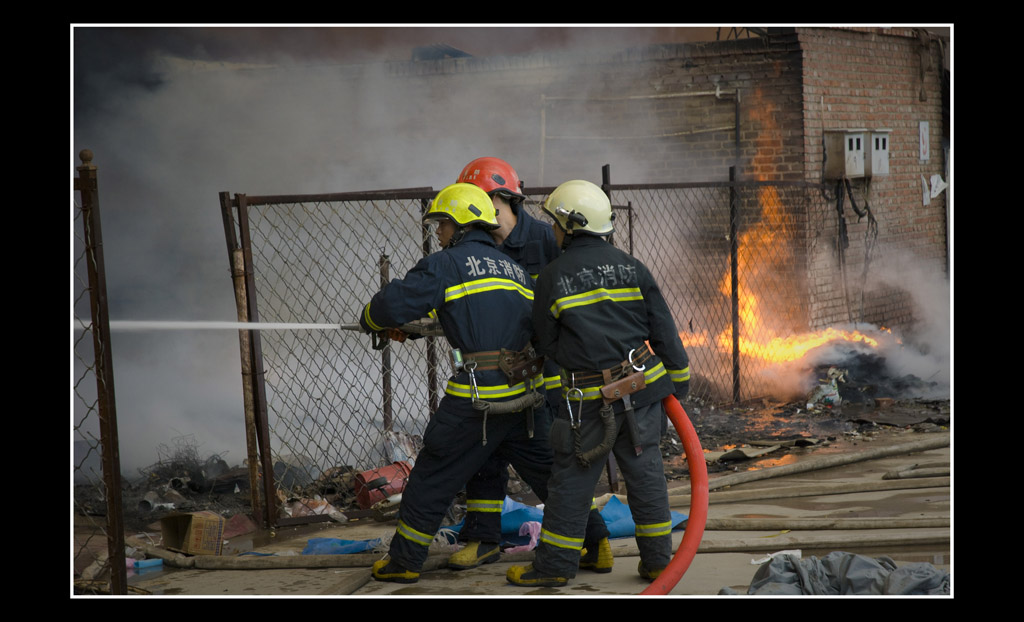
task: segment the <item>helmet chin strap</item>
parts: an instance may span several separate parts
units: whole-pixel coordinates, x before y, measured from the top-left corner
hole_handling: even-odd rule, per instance
[[[560,246],[560,250],[565,251],[572,239],[571,228],[569,229],[562,228],[563,238]],[[568,224],[571,226],[571,223],[566,223]]]
[[[449,240],[448,244],[445,247],[446,249],[454,246],[459,243],[464,236],[467,230],[467,227],[457,227],[456,231],[453,234]]]

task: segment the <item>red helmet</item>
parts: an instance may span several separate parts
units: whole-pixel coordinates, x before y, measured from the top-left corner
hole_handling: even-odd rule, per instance
[[[482,189],[489,195],[499,191],[521,199],[526,199],[520,191],[520,182],[519,177],[513,167],[505,161],[495,157],[483,157],[474,160],[465,166],[457,179],[457,183],[470,183]]]

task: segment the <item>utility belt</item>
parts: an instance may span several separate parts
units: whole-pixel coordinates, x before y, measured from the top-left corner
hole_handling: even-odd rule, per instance
[[[522,382],[526,382],[543,371],[544,357],[537,354],[532,345],[528,345],[523,351],[516,351],[504,349],[489,351],[463,353],[458,349],[453,349],[451,354],[453,369],[471,371],[482,371],[501,370],[507,377],[509,387]]]
[[[576,457],[579,464],[585,468],[598,456],[609,452],[614,444],[616,433],[613,404],[621,400],[629,433],[637,456],[643,453],[630,395],[646,388],[645,362],[654,356],[647,345],[643,345],[630,351],[626,360],[610,368],[593,371],[572,372],[562,369],[561,376],[571,428],[574,432]],[[602,441],[596,448],[583,452],[580,431],[585,390],[597,388],[603,403],[600,414],[605,433]],[[577,405],[576,415],[573,414],[572,401]]]
[[[559,370],[563,387],[584,389],[604,386],[625,377],[644,370],[646,361],[653,357],[652,353],[644,343],[641,350],[631,350],[632,360],[628,358],[615,366],[603,370],[573,372],[563,369]]]
[[[545,396],[536,390],[537,387],[543,388],[543,371],[544,357],[538,355],[532,346],[528,344],[524,350],[518,351],[503,349],[498,350],[464,353],[456,347],[451,352],[452,367],[457,372],[467,371],[470,380],[472,404],[475,409],[483,412],[483,444],[486,445],[486,423],[488,414],[505,414],[525,410],[528,435],[531,439],[534,434],[534,409],[545,403]],[[506,375],[508,387],[512,387],[521,383],[525,384],[525,393],[521,396],[511,400],[499,402],[489,401],[481,399],[475,375],[476,371],[491,371],[500,370]],[[540,375],[539,383],[534,381]]]

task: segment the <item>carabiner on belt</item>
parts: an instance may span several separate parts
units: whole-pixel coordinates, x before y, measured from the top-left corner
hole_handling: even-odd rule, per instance
[[[646,365],[639,367],[633,363],[633,355],[636,350],[635,349],[631,349],[628,354],[627,359],[629,363],[635,371],[645,371]]]
[[[570,424],[571,429],[579,429],[581,424],[583,399],[583,390],[575,386],[574,374],[571,374],[571,382],[572,386],[566,391],[566,403]],[[576,399],[578,405],[576,417],[574,419],[571,403],[571,399]]]
[[[477,366],[477,362],[474,360],[466,362],[463,367],[468,374],[472,390],[473,400],[479,400],[479,392],[474,372]]]

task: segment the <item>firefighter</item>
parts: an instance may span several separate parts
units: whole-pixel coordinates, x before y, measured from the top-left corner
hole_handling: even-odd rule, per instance
[[[520,264],[535,281],[541,270],[560,254],[551,227],[532,217],[523,206],[525,199],[518,174],[508,162],[495,157],[482,157],[474,160],[464,167],[456,181],[474,184],[486,192],[494,203],[499,227],[491,232],[500,249]],[[466,547],[449,557],[448,567],[457,570],[467,569],[498,560],[500,554],[501,516],[508,477],[507,462],[493,457],[467,484],[467,517],[459,538],[467,542]],[[592,505],[585,542],[586,554],[581,561],[581,567],[601,573],[611,572],[614,561],[608,537],[609,533],[596,505]],[[547,410],[536,410],[534,427],[550,428],[552,413],[556,411],[561,392],[557,366],[549,362],[545,367],[545,385],[548,399]]]
[[[554,235],[564,253],[544,269],[537,280],[533,310],[535,348],[560,366],[563,399],[550,433],[554,457],[539,545],[533,565],[510,567],[506,580],[520,586],[562,586],[576,575],[591,496],[609,452],[613,452],[625,480],[640,555],[639,574],[652,582],[664,570],[671,558],[671,526],[667,490],[659,444],[661,420],[666,417],[661,400],[671,394],[682,401],[689,387],[689,363],[669,310],[654,279],[644,264],[613,246],[607,239],[614,230],[610,201],[601,189],[589,182],[574,179],[559,186],[548,198],[543,210],[554,219]]]
[[[440,191],[425,215],[424,222],[437,221],[437,237],[443,249],[422,259],[401,279],[394,280],[377,293],[365,307],[359,322],[366,332],[386,330],[429,315],[437,318],[453,351],[453,375],[448,381],[445,394],[424,433],[424,447],[418,455],[403,496],[397,529],[387,559],[376,562],[371,573],[376,580],[410,583],[416,582],[430,545],[452,498],[492,455],[509,462],[539,495],[546,498],[546,481],[550,471],[551,454],[546,435],[530,437],[523,413],[543,405],[544,396],[532,388],[542,386],[542,371],[538,362],[534,375],[512,386],[498,363],[502,350],[513,353],[527,350],[532,332],[530,314],[532,299],[531,279],[523,268],[498,249],[488,232],[498,226],[492,201],[479,187],[459,182]]]

